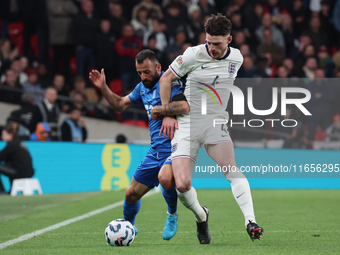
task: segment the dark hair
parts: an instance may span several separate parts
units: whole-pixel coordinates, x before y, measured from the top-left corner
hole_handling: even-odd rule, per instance
[[[147,49],[140,51],[137,55],[135,59],[136,60],[138,64],[142,64],[143,63],[145,59],[150,59],[150,61],[156,64],[159,63],[159,62],[154,52],[148,49]]]
[[[138,15],[138,14],[140,11],[144,11],[148,12],[148,9],[145,7],[144,6],[140,7],[137,11],[137,17]]]
[[[21,57],[23,56],[21,55],[19,55],[15,57],[12,61],[20,61]]]
[[[57,76],[63,76],[65,78],[64,74],[59,72],[57,73],[55,73],[53,77],[54,78]]]
[[[74,79],[74,83],[81,82],[85,82],[86,84],[85,78],[81,76],[76,76]]]
[[[205,32],[210,35],[213,36],[223,36],[230,35],[232,27],[232,25],[229,19],[220,13],[216,14],[218,15],[211,15],[211,16],[206,22],[204,28],[205,26]]]
[[[68,112],[70,113],[75,110],[82,111],[82,109],[78,106],[74,104],[71,104],[69,108],[69,111]]]
[[[31,102],[29,101],[33,99],[34,102],[34,98],[33,95],[35,95],[31,92],[24,92],[21,97],[21,101],[24,102]]]
[[[264,28],[263,33],[266,31],[269,31],[272,36],[272,32],[270,28]]]
[[[153,32],[148,38],[148,42],[152,39],[156,39],[157,40],[155,35]]]
[[[16,138],[17,131],[13,126],[13,125],[9,123],[5,125],[3,129],[7,131],[6,132],[9,134],[12,134],[14,138],[15,136]]]
[[[118,134],[116,137],[116,142],[119,143],[126,143],[127,139],[124,134]]]
[[[56,88],[57,87],[52,86],[48,86],[45,90],[45,92],[48,90],[52,89],[58,93],[58,92]]]

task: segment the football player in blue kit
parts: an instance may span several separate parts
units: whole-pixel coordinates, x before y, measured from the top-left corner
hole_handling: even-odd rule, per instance
[[[143,103],[147,112],[149,119],[149,125],[151,140],[151,147],[146,156],[136,170],[131,181],[131,185],[126,191],[123,209],[124,219],[130,221],[132,225],[135,225],[135,219],[141,205],[141,198],[150,190],[159,184],[158,174],[164,163],[171,153],[171,140],[173,136],[173,129],[170,133],[167,139],[158,134],[161,133],[162,119],[154,120],[151,117],[151,111],[154,106],[161,105],[161,101],[159,91],[159,80],[163,73],[161,67],[153,51],[147,50],[143,50],[136,55],[136,69],[142,80],[128,96],[121,97],[113,93],[108,87],[106,83],[104,69],[102,69],[100,73],[96,70],[92,70],[89,74],[89,78],[96,87],[99,88],[104,96],[116,111],[121,112],[134,104]],[[170,240],[175,234],[177,230],[178,213],[177,212],[177,195],[175,187],[169,185],[170,189],[165,189],[163,186],[162,193],[168,205],[167,221],[163,230],[163,239]],[[173,82],[171,99],[174,104],[171,110],[173,115],[186,113],[190,110],[183,94],[184,88],[178,81]],[[165,120],[174,124],[171,126],[177,126],[177,121],[173,118],[168,118]],[[162,177],[161,182],[166,187],[166,176]],[[135,228],[136,234],[139,232],[135,226]]]

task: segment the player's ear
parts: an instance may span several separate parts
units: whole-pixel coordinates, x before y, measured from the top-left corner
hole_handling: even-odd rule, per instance
[[[227,39],[228,43],[229,44],[230,44],[233,38],[232,39],[232,35],[230,35],[230,37],[229,35]]]
[[[162,69],[161,64],[159,63],[157,63],[156,66],[157,73],[160,73]]]

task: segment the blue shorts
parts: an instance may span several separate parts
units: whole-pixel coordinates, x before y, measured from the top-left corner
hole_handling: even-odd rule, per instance
[[[168,164],[172,166],[171,156],[169,156],[166,160],[163,165]]]
[[[152,189],[153,188],[159,185],[158,174],[163,164],[171,164],[171,156],[170,158],[171,153],[169,149],[169,153],[159,152],[158,152],[152,148],[151,147],[146,156],[136,170],[134,174],[134,179],[138,182],[143,184]],[[168,162],[170,159],[170,163]]]

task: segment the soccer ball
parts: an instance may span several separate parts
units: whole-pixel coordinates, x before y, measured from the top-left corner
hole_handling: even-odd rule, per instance
[[[107,226],[105,230],[105,236],[107,243],[108,244],[112,246],[129,246],[133,241],[135,237],[135,233],[133,225],[128,221],[123,219],[117,219],[112,221],[107,225]]]

